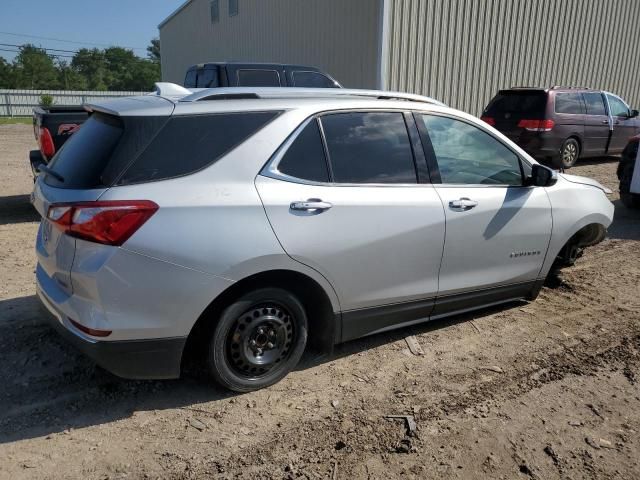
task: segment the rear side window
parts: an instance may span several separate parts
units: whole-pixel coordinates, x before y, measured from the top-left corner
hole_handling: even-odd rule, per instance
[[[578,93],[557,93],[555,99],[555,113],[572,114],[584,114],[584,109],[583,104],[582,95]]]
[[[237,71],[238,86],[262,86],[267,87],[272,86],[277,87],[281,86],[279,73],[275,70],[266,70],[246,69]]]
[[[585,102],[587,114],[592,115],[606,115],[606,112],[602,96],[600,93],[583,93],[582,95]]]
[[[51,175],[46,175],[45,180],[47,184],[61,188],[90,188],[102,185],[101,177],[102,173],[108,164],[111,156],[123,133],[123,125],[121,120],[115,117],[97,113],[90,116],[77,132],[73,134],[54,157],[49,166],[64,178],[64,182],[60,182]]]
[[[279,112],[252,112],[248,113],[235,113],[200,116],[176,116],[170,118],[151,143],[127,170],[117,183],[121,185],[159,180],[191,174],[212,164],[229,151],[244,141],[276,116]]]
[[[417,183],[417,179],[410,141],[402,113],[360,112],[354,113],[329,114],[320,118],[324,130],[334,182],[341,183]]]
[[[329,182],[329,175],[322,141],[316,119],[313,120],[303,129],[290,146],[278,164],[278,171],[286,175],[305,180],[319,182]]]
[[[497,94],[485,110],[485,115],[497,118],[505,118],[516,117],[521,118],[525,117],[532,118],[543,118],[546,110],[547,94],[542,91],[528,91],[502,91]]]
[[[309,71],[294,71],[293,74],[294,87],[319,88],[337,88],[333,81],[321,73]]]

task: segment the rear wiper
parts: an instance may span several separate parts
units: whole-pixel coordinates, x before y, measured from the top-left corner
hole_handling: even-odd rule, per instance
[[[43,165],[39,165],[37,168],[38,171],[50,175],[59,181],[63,183],[64,183],[64,177],[50,168]]]

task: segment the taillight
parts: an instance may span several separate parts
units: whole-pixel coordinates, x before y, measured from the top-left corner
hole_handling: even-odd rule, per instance
[[[55,153],[55,148],[53,140],[50,132],[45,126],[40,128],[39,136],[40,152],[49,160]]]
[[[106,245],[120,246],[136,232],[159,208],[154,202],[146,200],[136,200],[134,201],[103,201],[72,203],[54,204],[49,207],[47,217],[52,223],[63,230],[67,235]]]
[[[545,120],[536,120],[524,119],[519,121],[518,127],[523,128],[529,131],[537,131],[542,132],[551,131],[555,124],[554,121],[549,119]]]
[[[489,125],[494,126],[495,126],[496,123],[494,117],[482,116],[481,119],[483,121]]]

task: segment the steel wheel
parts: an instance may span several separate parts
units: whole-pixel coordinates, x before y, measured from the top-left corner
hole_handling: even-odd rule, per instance
[[[274,384],[285,376],[297,365],[305,349],[307,338],[307,316],[303,305],[292,293],[280,288],[262,288],[247,293],[226,307],[218,319],[211,335],[206,361],[211,375],[220,385],[237,392],[246,392],[256,390]]]
[[[292,341],[296,332],[290,315],[283,306],[273,303],[257,306],[239,316],[229,333],[226,344],[226,353],[235,372],[240,375],[249,378],[258,378],[266,374],[281,361],[286,361],[291,352]]]

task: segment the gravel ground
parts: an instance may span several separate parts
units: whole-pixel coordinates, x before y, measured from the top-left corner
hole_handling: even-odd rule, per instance
[[[32,187],[27,152],[35,147],[31,127],[22,125],[0,126],[0,328],[0,478],[84,478],[88,479],[145,478],[500,478],[640,478],[640,213],[623,209],[615,193],[616,219],[605,242],[589,249],[574,267],[549,280],[536,302],[511,304],[447,321],[441,321],[376,336],[342,345],[331,358],[307,362],[277,385],[255,393],[234,396],[194,376],[163,382],[124,381],[105,373],[64,343],[43,323],[34,294],[34,240],[38,221],[27,200]],[[590,176],[617,191],[615,159],[583,162],[570,173]],[[385,415],[412,415],[418,427],[411,437],[403,420],[387,419]],[[425,352],[421,357],[411,354],[403,337],[413,334]]]

